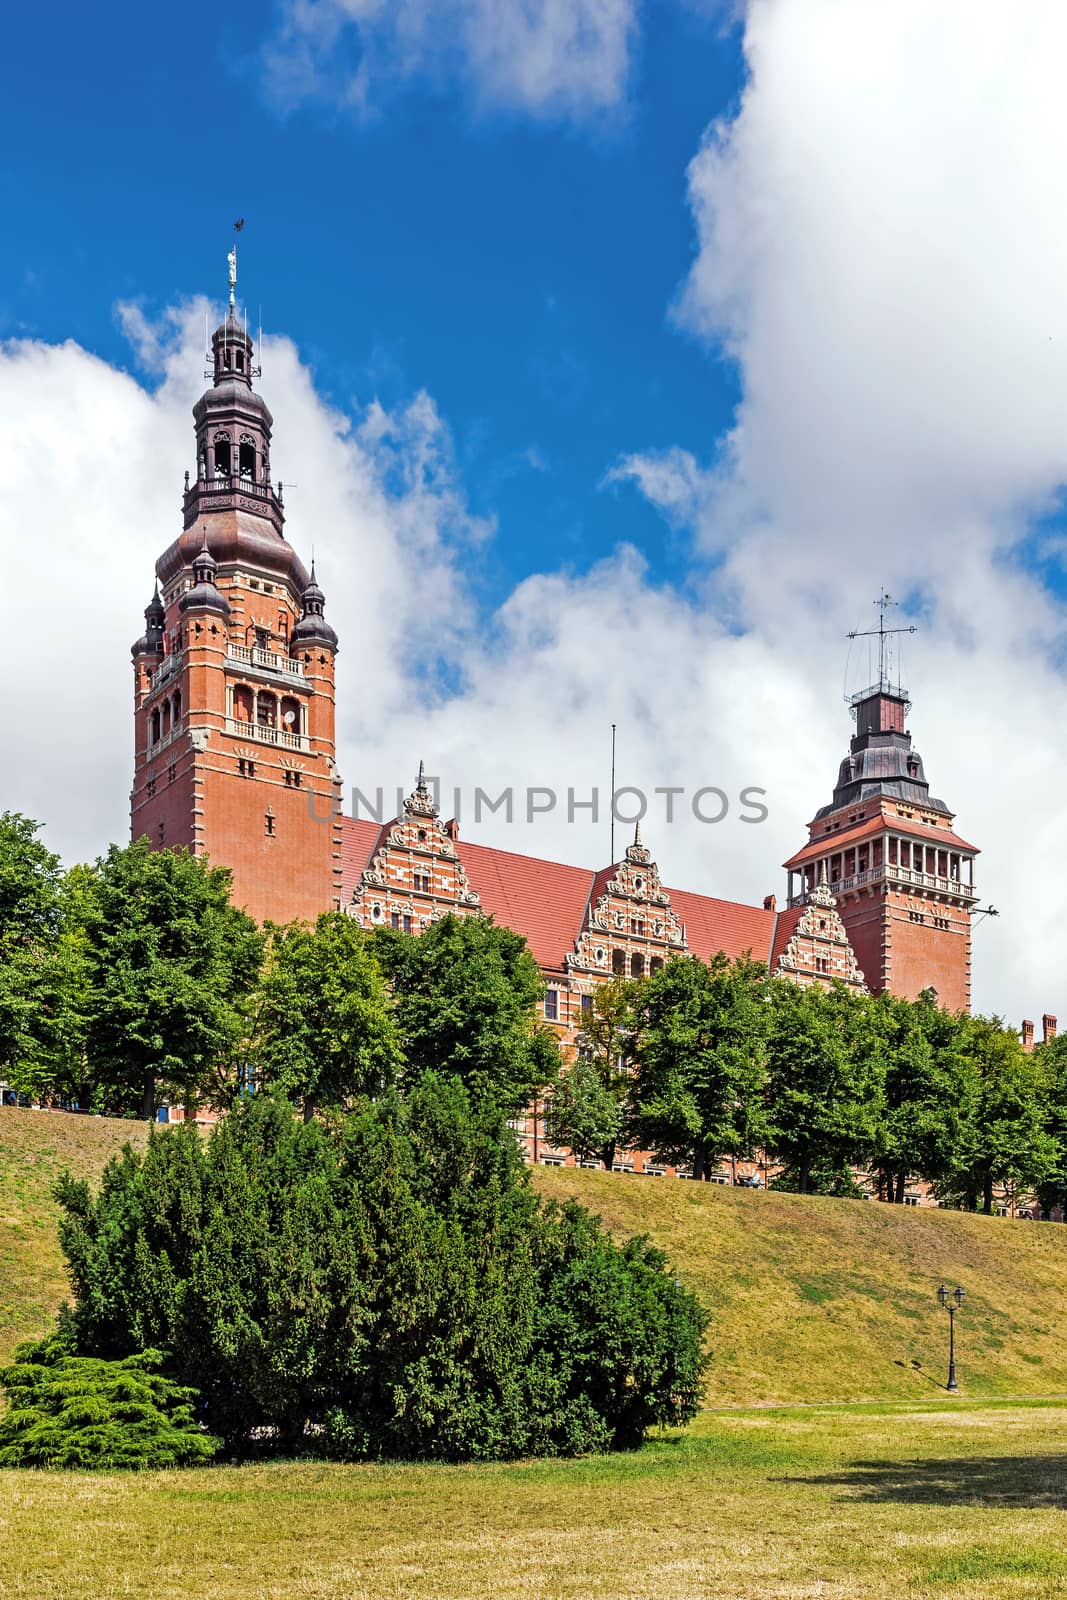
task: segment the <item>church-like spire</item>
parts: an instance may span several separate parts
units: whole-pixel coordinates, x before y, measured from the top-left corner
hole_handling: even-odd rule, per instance
[[[290,650],[294,654],[299,646],[310,644],[327,647],[335,653],[338,647],[337,633],[324,618],[325,596],[316,579],[314,561],[309,581],[301,596],[302,613],[290,636]]]
[[[212,611],[228,619],[230,615],[229,603],[216,584],[217,565],[209,550],[205,531],[202,547],[193,563],[194,585],[182,595],[178,608],[183,614],[195,608]]]

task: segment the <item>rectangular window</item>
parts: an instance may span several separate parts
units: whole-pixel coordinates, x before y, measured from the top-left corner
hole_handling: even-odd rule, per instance
[[[402,919],[403,931],[409,934],[412,930],[412,921],[411,916],[405,914]]]
[[[274,836],[275,832],[275,816],[270,812],[265,813],[265,831],[268,836]]]
[[[395,911],[391,913],[391,924],[394,929],[399,929],[400,925],[400,914]]]
[[[156,780],[153,778],[146,781],[146,794],[147,798],[154,798],[156,791]]]
[[[168,768],[168,782],[173,783],[176,777],[176,764],[171,764]]]
[[[546,1019],[550,1021],[558,1021],[558,992],[554,989],[548,989],[545,994],[544,1007],[544,1014]]]
[[[590,1015],[593,1011],[593,996],[590,994],[581,994],[581,1012],[583,1016]]]

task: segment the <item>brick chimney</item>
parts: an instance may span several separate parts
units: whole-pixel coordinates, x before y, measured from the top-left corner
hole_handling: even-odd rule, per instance
[[[1025,1052],[1029,1053],[1033,1048],[1034,1042],[1035,1026],[1033,1020],[1023,1020],[1021,1029],[1022,1037],[1022,1045]]]
[[[776,895],[773,892],[765,897],[763,904],[764,909],[772,912],[776,911]]]
[[[1056,1037],[1057,1033],[1057,1016],[1046,1013],[1042,1017],[1043,1031],[1043,1042],[1048,1043]]]

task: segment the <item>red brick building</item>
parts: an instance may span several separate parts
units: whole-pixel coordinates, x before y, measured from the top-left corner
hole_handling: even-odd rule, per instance
[[[313,919],[323,908],[343,908],[369,928],[387,923],[416,933],[442,914],[489,915],[524,935],[545,976],[544,1014],[568,1043],[597,984],[614,974],[650,974],[673,954],[752,956],[803,984],[841,982],[912,995],[933,985],[946,1007],[968,1006],[973,848],[952,831],[952,814],[933,798],[904,724],[905,693],[883,682],[856,699],[857,729],[831,801],[810,825],[810,842],[789,861],[789,903],[740,904],[665,885],[639,832],[618,862],[584,869],[463,840],[456,824],[442,819],[422,774],[398,817],[383,824],[343,817],[335,753],[335,666],[338,638],[324,616],[324,595],[286,538],[282,488],[270,478],[271,413],[255,388],[254,347],[232,310],[212,338],[213,383],[193,408],[197,473],[186,476],[182,531],[156,563],[157,589],[146,611],[146,631],[133,647],[136,738],[131,830],[161,847],[184,845],[233,870],[234,900],[261,920]],[[536,1122],[526,1130],[535,1151],[541,1136]]]

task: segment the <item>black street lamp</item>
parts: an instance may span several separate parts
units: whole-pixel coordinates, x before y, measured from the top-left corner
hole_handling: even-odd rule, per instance
[[[943,1282],[937,1292],[937,1297],[942,1307],[948,1310],[950,1321],[950,1353],[947,1389],[951,1393],[958,1390],[955,1367],[954,1324],[955,1315],[962,1305],[965,1293],[961,1287],[957,1286],[954,1291],[949,1291]]]

